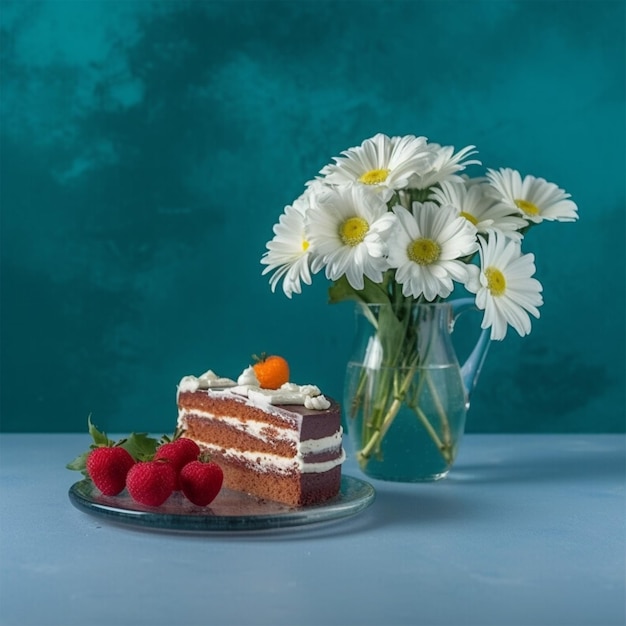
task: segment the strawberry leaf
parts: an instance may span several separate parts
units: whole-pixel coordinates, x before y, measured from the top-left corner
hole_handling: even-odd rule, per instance
[[[128,438],[119,444],[130,453],[134,460],[151,460],[154,455],[159,444],[159,440],[148,436],[147,433],[131,433]]]
[[[111,447],[118,446],[127,450],[127,451],[135,461],[143,461],[152,460],[159,445],[170,439],[165,435],[160,439],[150,437],[145,433],[132,433],[127,437],[121,439],[116,442],[108,438],[106,433],[99,431],[95,425],[91,422],[91,414],[88,417],[88,430],[92,440],[88,450],[84,452],[66,465],[66,468],[75,471],[80,471],[85,477],[89,477],[86,467],[87,459],[91,451],[100,447]],[[173,434],[175,439],[183,433],[178,430]]]
[[[177,427],[172,435],[166,434],[162,435],[159,440],[159,446],[166,443],[170,443],[184,436],[185,431],[186,430],[178,426]]]
[[[93,440],[93,447],[109,447],[115,444],[113,441],[109,439],[105,433],[99,431],[91,421],[91,415],[89,415],[88,420],[88,427],[89,433]]]
[[[86,477],[88,477],[86,466],[87,457],[92,450],[99,447],[110,447],[115,443],[107,437],[106,434],[98,430],[91,420],[91,413],[88,417],[88,431],[92,439],[89,449],[81,454],[66,465],[66,468],[75,471],[79,471]]]
[[[86,477],[88,477],[88,473],[86,467],[86,461],[89,454],[91,450],[83,453],[77,457],[72,461],[66,465],[67,469],[75,471],[79,471]]]

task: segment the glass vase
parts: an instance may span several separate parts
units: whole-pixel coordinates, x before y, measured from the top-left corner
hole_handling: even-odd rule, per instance
[[[344,405],[348,435],[362,471],[370,477],[389,481],[408,482],[432,481],[445,477],[454,463],[464,431],[470,395],[477,381],[489,344],[489,331],[482,331],[467,360],[460,365],[451,337],[457,317],[465,311],[475,308],[474,300],[469,298],[440,303],[418,303],[404,301],[398,304],[356,304],[356,332],[352,355],[347,366],[344,394]]]

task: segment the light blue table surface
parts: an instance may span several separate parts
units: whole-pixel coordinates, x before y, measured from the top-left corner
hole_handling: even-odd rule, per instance
[[[374,505],[354,518],[314,528],[239,535],[196,535],[156,532],[118,526],[75,509],[68,500],[68,489],[80,476],[65,469],[65,463],[88,446],[87,434],[5,434],[0,436],[0,624],[14,626],[267,625],[402,625],[625,625],[626,549],[626,439],[620,435],[467,435],[456,466],[446,480],[431,484],[409,485],[370,481],[378,491]],[[350,459],[344,467],[345,473],[364,478]]]

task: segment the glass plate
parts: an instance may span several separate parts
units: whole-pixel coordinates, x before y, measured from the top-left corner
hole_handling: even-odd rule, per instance
[[[115,497],[102,495],[90,480],[86,479],[73,484],[69,491],[70,502],[79,510],[108,519],[109,521],[156,529],[205,532],[212,531],[251,531],[302,526],[337,520],[355,515],[369,506],[375,499],[375,490],[368,482],[345,475],[341,479],[340,492],[336,497],[322,504],[303,507],[293,507],[223,488],[209,507],[200,507],[191,503],[180,492],[176,492],[160,507],[144,506],[134,501],[126,491]]]

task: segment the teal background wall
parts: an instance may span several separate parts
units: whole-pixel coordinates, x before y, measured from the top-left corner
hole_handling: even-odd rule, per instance
[[[377,133],[423,135],[440,144],[477,145],[485,167],[511,167],[555,182],[573,195],[582,216],[576,224],[546,224],[530,233],[524,249],[535,252],[546,303],[530,337],[493,344],[469,416],[468,431],[620,432],[624,431],[625,281],[625,3],[621,1],[488,1],[290,2],[2,1],[1,155],[1,428],[5,431],[85,431],[87,415],[109,432],[170,432],[175,422],[175,386],[182,375],[212,370],[234,377],[249,363],[251,353],[280,352],[291,361],[293,381],[318,383],[325,393],[339,398],[353,330],[351,305],[328,306],[323,275],[293,301],[271,292],[258,260],[282,210],[331,157]]]

